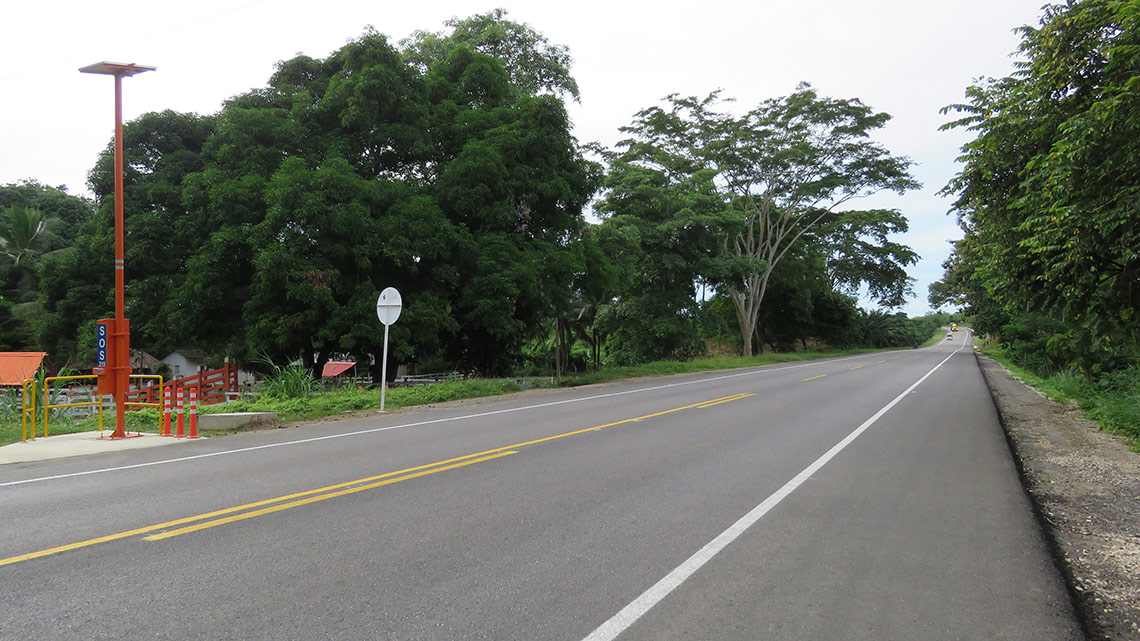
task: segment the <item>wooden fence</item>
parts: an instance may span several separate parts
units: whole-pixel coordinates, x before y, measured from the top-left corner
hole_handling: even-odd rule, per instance
[[[238,380],[238,368],[228,362],[220,369],[202,371],[194,375],[166,382],[165,386],[175,390],[180,388],[185,390],[196,389],[200,404],[215,404],[224,402],[228,399],[227,393],[235,393],[239,391]],[[127,401],[156,403],[161,400],[159,396],[161,392],[157,386],[154,385],[133,390],[127,394]]]

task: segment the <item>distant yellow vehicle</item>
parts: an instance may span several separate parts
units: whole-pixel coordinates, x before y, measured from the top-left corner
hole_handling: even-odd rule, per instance
[[[957,323],[951,323],[951,330],[952,332],[956,332],[958,331],[958,327]]]

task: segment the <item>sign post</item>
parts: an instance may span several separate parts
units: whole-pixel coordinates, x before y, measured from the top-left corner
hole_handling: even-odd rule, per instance
[[[376,305],[378,319],[384,324],[384,339],[382,363],[382,382],[381,411],[385,409],[387,378],[387,356],[389,336],[389,326],[399,318],[402,310],[402,300],[400,294],[395,288],[387,287],[380,294]]]

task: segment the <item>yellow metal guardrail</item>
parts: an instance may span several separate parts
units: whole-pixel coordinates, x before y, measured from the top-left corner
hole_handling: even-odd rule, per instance
[[[158,375],[130,375],[129,378],[133,380],[137,380],[141,382],[144,379],[156,380],[155,386],[158,390],[156,402],[128,401],[123,404],[128,409],[132,407],[156,407],[159,411],[159,427],[161,432],[162,420],[162,405],[164,397],[164,380],[162,376]]]
[[[89,379],[97,382],[97,375],[75,375],[73,376],[66,376],[48,377],[43,380],[43,437],[49,436],[49,426],[50,410],[59,408],[93,406],[98,407],[99,427],[102,433],[103,417],[103,399],[101,395],[95,394],[99,399],[75,403],[51,403],[51,383],[59,381]]]
[[[50,411],[59,408],[82,407],[97,407],[99,429],[101,438],[103,429],[103,415],[104,397],[96,392],[94,396],[97,400],[79,402],[51,403],[52,382],[91,379],[97,384],[97,375],[51,376],[43,379],[43,401],[42,405],[43,417],[43,437],[49,436]],[[31,440],[36,439],[37,408],[35,388],[37,383],[35,379],[27,379],[23,385],[23,414],[22,441],[28,440],[29,415],[31,420]],[[159,402],[124,402],[125,407],[159,407],[159,425],[162,421],[161,402],[164,384],[162,375],[131,375],[129,379],[156,379],[159,390]]]
[[[28,433],[29,413],[31,416],[31,440],[35,439],[36,424],[35,379],[28,379],[23,382],[22,391],[22,425],[21,442],[26,442],[28,439]]]

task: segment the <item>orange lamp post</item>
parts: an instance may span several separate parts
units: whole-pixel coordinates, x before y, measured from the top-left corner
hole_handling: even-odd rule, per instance
[[[115,319],[99,320],[97,354],[97,366],[94,371],[98,376],[99,394],[111,394],[116,407],[116,427],[110,438],[125,438],[125,404],[129,386],[130,367],[129,322],[125,317],[124,230],[122,104],[122,78],[157,69],[156,67],[127,63],[115,63],[105,61],[80,68],[79,72],[114,76],[115,82],[115,136],[114,159],[115,199],[115,256],[114,263],[115,285]]]

